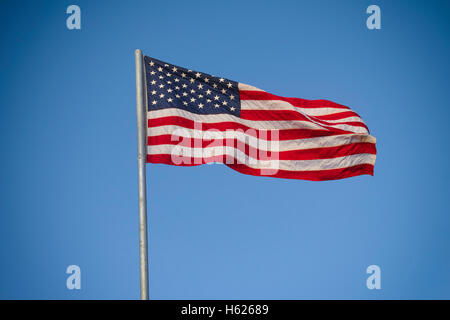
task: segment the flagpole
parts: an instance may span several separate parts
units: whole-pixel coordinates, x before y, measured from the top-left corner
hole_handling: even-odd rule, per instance
[[[138,187],[139,209],[139,243],[140,265],[140,296],[141,300],[148,300],[149,296],[148,291],[148,252],[147,229],[147,212],[146,189],[146,140],[146,112],[145,79],[143,63],[143,56],[141,50],[137,49],[135,53],[136,79],[136,101],[137,123],[137,136],[138,154],[137,158],[138,162]]]

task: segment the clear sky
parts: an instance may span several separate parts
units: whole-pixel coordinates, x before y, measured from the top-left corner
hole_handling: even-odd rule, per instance
[[[0,138],[2,149],[0,172],[0,299],[135,299],[139,297],[139,273],[134,49],[141,48],[145,54],[185,67],[247,83],[279,95],[315,99],[329,99],[351,107],[362,116],[377,139],[378,154],[374,175],[329,182],[313,182],[242,175],[222,165],[207,165],[190,168],[160,165],[147,166],[149,215],[150,297],[156,299],[363,299],[450,298],[449,104],[450,8],[449,1],[236,1],[0,1]],[[367,30],[365,9],[371,4],[380,5],[382,30]],[[81,6],[81,30],[66,29],[66,7],[73,3]],[[81,266],[81,290],[66,289],[66,267],[73,264]],[[381,291],[366,288],[366,267],[374,264],[381,267]]]

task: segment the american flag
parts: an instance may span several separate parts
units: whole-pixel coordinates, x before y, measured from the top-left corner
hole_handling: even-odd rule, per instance
[[[148,112],[147,162],[173,165],[190,166],[216,162],[222,163],[239,172],[252,175],[317,181],[338,179],[367,174],[373,175],[374,165],[376,157],[376,139],[370,135],[367,127],[358,114],[346,106],[326,100],[310,100],[277,96],[249,85],[204,73],[191,70],[145,56],[144,58]]]

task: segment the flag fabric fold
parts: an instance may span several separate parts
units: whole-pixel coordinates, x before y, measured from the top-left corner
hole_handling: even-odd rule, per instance
[[[369,134],[368,128],[358,114],[346,106],[326,100],[311,100],[278,96],[249,85],[204,73],[191,70],[145,56],[144,61],[147,91],[147,111],[148,134],[147,162],[183,166],[192,166],[215,162],[222,163],[239,172],[250,175],[319,181],[340,179],[365,174],[373,175],[376,153],[376,139]]]

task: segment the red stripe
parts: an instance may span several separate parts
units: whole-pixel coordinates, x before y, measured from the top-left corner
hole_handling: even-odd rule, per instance
[[[335,108],[350,109],[349,107],[342,105],[336,103],[328,100],[310,100],[298,98],[291,98],[278,96],[262,91],[258,91],[240,90],[240,100],[279,100],[288,102],[297,107],[306,108],[324,108],[322,107]]]
[[[307,160],[324,159],[328,159],[347,156],[357,154],[376,154],[376,149],[375,144],[371,143],[355,143],[347,145],[330,147],[319,148],[299,150],[284,151],[280,152],[279,160]]]
[[[332,136],[340,134],[353,133],[353,132],[338,129],[328,130],[316,129],[318,130],[306,129],[283,129],[279,131],[279,140],[285,140],[309,138],[328,136]],[[179,116],[167,116],[169,117],[152,118],[148,120],[148,128],[169,125],[175,125],[190,129],[194,129],[195,121]],[[251,135],[254,135],[252,131],[256,130],[256,138],[260,132],[258,130],[236,122],[218,122],[216,123],[201,123],[201,129],[205,131],[214,129],[219,131],[236,130],[240,129]]]
[[[338,169],[323,170],[311,171],[295,171],[279,170],[276,174],[272,175],[268,175],[267,177],[271,177],[293,179],[298,179],[314,181],[319,181],[334,180],[346,178],[365,174],[373,176],[374,166],[369,164],[361,164],[355,166]],[[262,175],[260,169],[254,169],[244,165],[227,165],[231,168],[241,173],[250,175],[259,176],[266,176]]]
[[[332,123],[322,120],[317,117],[313,116],[305,116],[304,114],[297,112],[293,110],[241,110],[241,118],[243,119],[255,121],[285,121],[296,120],[305,121],[313,123],[315,122],[319,124],[327,126],[344,125],[348,125],[353,126],[362,127],[368,130],[367,126],[362,122],[351,121],[347,122],[338,122]],[[336,129],[340,131],[342,129],[338,129],[333,127],[329,129],[334,131]]]
[[[244,174],[259,176],[275,177],[279,178],[298,179],[316,181],[333,180],[351,177],[366,174],[373,175],[374,166],[369,164],[362,164],[344,168],[324,170],[306,171],[297,171],[279,170],[273,175],[266,175],[262,174],[261,169],[254,169],[242,164],[226,164],[232,169]],[[147,155],[147,162],[152,163],[159,163],[173,165],[177,165],[172,160],[171,155],[165,154],[160,154],[156,155]],[[192,164],[179,164],[179,166],[196,166],[204,163]]]
[[[250,146],[246,143],[240,142],[238,143],[236,139],[216,139],[210,140],[187,138],[175,136],[178,139],[173,139],[173,135],[165,134],[167,135],[152,136],[148,138],[148,146],[167,145],[177,145],[192,148],[201,148],[217,146],[225,146],[232,147],[243,152],[247,155],[257,159],[258,160],[270,160],[274,159],[285,160],[307,160],[328,159],[363,153],[368,154],[376,154],[376,149],[374,143],[354,143],[340,146],[306,149],[275,152],[259,152],[259,149]]]

